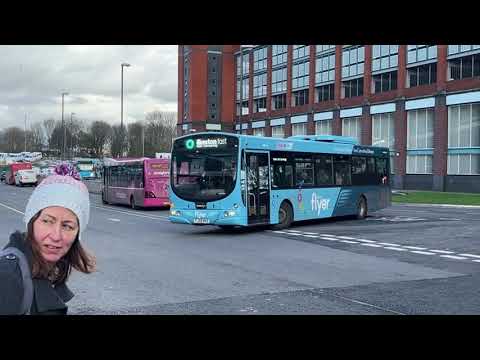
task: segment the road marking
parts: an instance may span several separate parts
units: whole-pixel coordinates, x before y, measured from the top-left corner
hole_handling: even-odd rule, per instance
[[[339,240],[335,238],[331,238],[322,236],[319,237],[324,240],[335,241],[339,241]]]
[[[480,260],[471,260],[474,262],[480,262]]]
[[[107,219],[115,222],[120,222],[120,219],[113,218],[109,218]]]
[[[390,312],[399,315],[404,315],[406,314],[402,313],[371,304],[360,301],[342,296],[326,292],[325,293],[325,294],[340,298],[347,301],[362,305],[375,308],[386,312]]]
[[[336,235],[326,234],[318,234],[322,236],[332,237],[336,237]]]
[[[351,237],[345,236],[337,236],[338,238],[343,239],[352,240],[356,240],[356,239]]]
[[[297,233],[301,233],[301,231],[293,230],[287,230],[287,232]]]
[[[379,244],[389,246],[401,246],[401,245],[389,243],[379,242]]]
[[[0,203],[0,206],[2,206],[8,209],[18,213],[24,215],[24,212],[22,212],[18,210],[8,206],[4,204]]]
[[[397,247],[385,247],[385,249],[393,250],[398,251],[407,251],[409,250]]]
[[[426,250],[428,249],[423,247],[409,246],[403,246],[406,248],[416,250]]]
[[[441,220],[450,220],[455,221],[459,221],[462,219],[452,218],[438,218]]]
[[[464,260],[468,258],[464,257],[456,256],[448,255],[440,255],[440,257],[451,258],[451,259]]]
[[[271,232],[283,234],[288,234],[288,232],[282,231],[273,231]]]
[[[319,236],[317,235],[304,235],[305,237],[314,238],[319,238]]]
[[[340,242],[353,244],[357,244],[359,243],[355,241],[345,240],[339,240]]]
[[[376,241],[364,239],[354,239],[357,241],[369,243],[375,243]]]
[[[383,246],[375,244],[363,243],[359,245],[374,247],[383,247]]]
[[[318,235],[318,233],[310,232],[303,232],[303,234],[312,235]]]
[[[159,217],[147,216],[130,212],[123,211],[107,208],[105,207],[93,206],[91,206],[102,210],[120,213],[132,216],[134,216],[151,219],[155,220],[168,221],[169,221],[167,217]]]
[[[439,250],[435,250],[429,249],[429,251],[437,253],[448,254],[453,254],[456,252],[451,251]]]
[[[287,233],[288,235],[295,236],[304,236],[304,234],[300,233]]]
[[[436,255],[435,253],[423,251],[410,251],[413,253],[425,255]]]
[[[457,254],[460,256],[464,256],[471,257],[480,258],[480,256],[478,255],[470,254],[466,254],[467,253],[463,254]]]

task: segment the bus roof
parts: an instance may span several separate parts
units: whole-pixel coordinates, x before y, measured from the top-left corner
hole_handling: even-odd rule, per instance
[[[250,149],[266,150],[327,153],[350,154],[385,156],[389,154],[389,149],[385,147],[372,146],[368,145],[359,145],[356,138],[351,137],[328,135],[300,135],[283,138],[261,137],[257,136],[220,132],[199,132],[182,136],[175,139],[175,141],[193,136],[231,136],[239,138],[243,146]]]

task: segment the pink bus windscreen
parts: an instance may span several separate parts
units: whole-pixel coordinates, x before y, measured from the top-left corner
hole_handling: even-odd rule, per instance
[[[168,196],[169,176],[170,159],[145,159],[144,164],[144,174],[145,178],[144,191],[145,196],[144,201],[144,206],[147,207],[151,206],[156,207],[169,206],[170,204]]]

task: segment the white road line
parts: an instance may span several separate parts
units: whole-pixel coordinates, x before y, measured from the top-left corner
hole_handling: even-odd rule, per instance
[[[462,219],[452,218],[439,218],[439,220],[448,220],[459,221]]]
[[[360,243],[360,245],[372,247],[378,247],[382,248],[383,246],[375,244],[362,243],[361,245]]]
[[[410,251],[410,252],[418,254],[427,255],[435,255],[437,254],[429,252],[423,251]]]
[[[398,251],[408,251],[408,250],[403,248],[397,247],[385,247],[385,249],[393,250]]]
[[[318,235],[318,233],[310,232],[303,232],[303,234],[312,235]]]
[[[429,249],[429,251],[437,253],[448,254],[453,254],[456,253],[452,251],[440,250],[435,250]]]
[[[401,245],[389,243],[379,242],[379,244],[389,246],[401,246]]]
[[[469,257],[480,258],[480,256],[478,255],[470,254],[464,253],[466,254],[457,254],[460,256],[465,256]]]
[[[320,238],[324,240],[335,241],[339,241],[338,239],[334,238],[332,238],[320,236]]]
[[[343,239],[352,240],[356,240],[356,239],[351,237],[345,236],[337,236],[338,238]]]
[[[304,237],[315,238],[319,238],[319,236],[317,235],[303,235]]]
[[[301,233],[301,231],[293,230],[285,230],[288,232],[297,233]]]
[[[0,203],[0,206],[2,206],[8,209],[18,213],[24,215],[24,212],[22,212],[18,210],[8,206],[4,204]]]
[[[426,250],[428,249],[423,247],[409,246],[402,246],[405,248],[416,250]]]
[[[364,239],[354,239],[357,241],[369,243],[376,243],[376,241]]]
[[[464,260],[468,258],[464,257],[457,256],[447,255],[440,255],[440,257],[442,257],[454,259],[459,260]]]
[[[319,234],[320,236],[335,237],[336,237],[336,235],[328,234]]]
[[[120,219],[112,218],[108,218],[108,220],[116,222],[120,222]]]
[[[273,231],[271,232],[283,234],[289,234],[287,232],[283,231]]]
[[[480,262],[480,260],[471,260],[474,262]]]
[[[170,221],[165,219],[163,218],[165,217],[159,218],[161,217],[144,216],[146,215],[137,214],[130,212],[123,211],[111,209],[103,207],[95,206],[91,206],[102,210],[120,213],[128,215],[133,216],[151,219],[155,220],[168,221]]]
[[[406,315],[403,313],[399,312],[389,309],[388,309],[378,306],[360,301],[353,299],[330,293],[325,293],[328,295],[329,295],[343,299],[350,302],[366,306],[378,309],[386,312],[390,312],[399,315]]]
[[[345,240],[339,240],[340,242],[353,244],[357,244],[359,243],[355,241]]]

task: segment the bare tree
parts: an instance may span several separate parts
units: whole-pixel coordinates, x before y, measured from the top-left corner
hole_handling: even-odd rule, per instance
[[[47,139],[47,143],[49,144],[49,147],[52,140],[52,135],[57,125],[57,121],[52,118],[48,118],[48,119],[43,120],[42,125],[43,123],[44,132]]]
[[[38,152],[42,151],[43,146],[44,142],[44,130],[41,122],[36,122],[31,125],[30,131],[27,132],[27,150],[30,151],[38,151]]]
[[[94,121],[91,126],[90,130],[92,142],[92,148],[97,158],[103,157],[104,148],[108,141],[111,134],[111,126],[107,123],[103,121]]]
[[[18,127],[10,127],[4,130],[4,144],[7,152],[20,152],[24,151],[25,131]]]
[[[121,154],[122,150],[122,132],[120,126],[121,125],[113,125],[112,128],[110,143],[111,150],[110,150],[112,158],[113,157],[119,157],[123,154]]]
[[[175,112],[170,112],[155,111],[147,113],[146,117],[145,142],[145,156],[154,157],[156,152],[170,152],[171,150],[172,141],[176,134],[176,128],[177,116]]]
[[[142,156],[143,152],[143,147],[144,125],[140,122],[136,122],[128,125],[128,131],[127,135],[128,145],[128,155],[132,157],[138,157]]]

